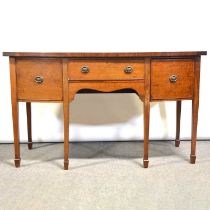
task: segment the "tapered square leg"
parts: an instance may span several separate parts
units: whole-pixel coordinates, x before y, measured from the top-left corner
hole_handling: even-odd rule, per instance
[[[197,100],[193,100],[192,103],[192,134],[191,147],[190,162],[191,164],[195,164],[196,158],[196,144],[197,134],[197,130],[198,114],[198,107],[199,105]]]
[[[194,88],[194,97],[192,101],[192,131],[191,147],[190,162],[191,164],[195,164],[196,158],[196,148],[197,130],[198,118],[199,100],[199,90],[200,72],[200,57],[197,57],[195,60],[195,71]]]
[[[19,135],[19,121],[18,106],[18,102],[12,105],[13,121],[13,125],[14,141],[15,157],[14,161],[15,163],[15,167],[20,167],[20,160],[21,160],[20,156],[20,152]]]
[[[19,106],[17,98],[16,81],[15,61],[15,58],[10,57],[9,62],[10,60],[10,71],[11,89],[11,94],[12,110],[13,126],[14,142],[15,160],[14,158],[15,165],[16,167],[20,167],[20,152],[19,135]]]
[[[68,64],[66,59],[64,59],[63,62],[63,104],[64,122],[64,170],[68,170],[69,162],[68,158],[69,152],[69,93],[68,88],[69,90],[68,81],[68,68],[67,66]]]
[[[64,108],[64,170],[68,170],[69,162],[68,158],[69,152],[69,103],[65,103],[65,101],[63,106]]]
[[[181,101],[177,101],[176,104],[176,133],[175,146],[178,147],[179,147],[180,143],[180,127],[181,113]]]
[[[26,102],[26,106],[27,120],[27,125],[28,139],[28,149],[31,150],[32,148],[32,132],[31,117],[31,102]]]
[[[149,126],[150,110],[150,102],[148,101],[144,101],[144,156],[143,160],[144,168],[148,168],[149,163],[148,156],[148,152],[149,136]]]

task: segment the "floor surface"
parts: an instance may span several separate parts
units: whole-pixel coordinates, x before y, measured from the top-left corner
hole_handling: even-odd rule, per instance
[[[190,147],[190,142],[181,142],[179,149],[174,146],[174,142],[170,141],[155,141],[150,143],[150,165],[148,169],[142,168],[143,142],[113,142],[71,143],[69,155],[70,159],[70,168],[67,172],[63,170],[63,143],[50,143],[34,144],[34,149],[30,151],[27,149],[27,145],[21,145],[21,168],[14,168],[13,157],[13,144],[0,144],[0,210],[29,210],[60,210],[64,209],[73,210],[173,210],[210,210],[210,141],[200,141],[197,145],[197,161],[195,165],[189,163]]]

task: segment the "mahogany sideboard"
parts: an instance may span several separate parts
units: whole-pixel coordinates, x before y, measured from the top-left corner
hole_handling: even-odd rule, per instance
[[[179,147],[180,139],[180,127],[181,105],[181,100],[192,100],[192,132],[190,162],[194,165],[196,158],[196,144],[199,98],[200,69],[201,55],[207,55],[207,51],[194,51],[192,52],[178,52],[114,53],[37,53],[15,52],[4,52],[3,56],[9,56],[11,87],[13,126],[14,134],[15,166],[20,167],[19,123],[18,108],[18,102],[26,102],[28,134],[28,148],[32,150],[31,113],[31,102],[59,102],[63,103],[64,120],[64,169],[67,170],[69,165],[68,155],[69,151],[69,104],[77,93],[111,92],[115,93],[119,92],[132,93],[136,93],[144,104],[144,145],[143,164],[146,169],[149,162],[148,158],[149,128],[150,102],[155,101],[176,101],[176,133],[175,146]]]

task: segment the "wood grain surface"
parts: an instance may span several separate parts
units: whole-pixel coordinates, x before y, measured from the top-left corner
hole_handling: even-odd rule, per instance
[[[61,59],[16,59],[16,63],[17,85],[17,91],[18,99],[25,99],[42,100],[46,101],[51,100],[62,100],[62,63]],[[43,83],[39,84],[34,81],[37,76],[39,76],[43,77]]]
[[[99,52],[101,53],[95,52],[3,52],[3,56],[22,57],[62,57],[62,58],[66,57],[70,57],[74,58],[76,57],[99,58],[108,57],[112,58],[125,57],[133,58],[138,57],[168,57],[175,56],[173,57],[180,56],[190,56],[207,55],[207,51],[187,51],[183,52],[184,51],[180,52]]]
[[[68,75],[70,80],[112,80],[139,79],[143,79],[144,77],[144,60],[106,60],[108,61],[100,60],[70,60],[68,63]],[[88,73],[82,73],[81,68],[85,66],[85,67],[88,67],[89,71]],[[133,69],[131,73],[125,73],[125,71],[126,67],[130,67]]]
[[[190,59],[174,59],[158,60],[154,59],[156,60],[152,60],[151,67],[151,98],[154,99],[165,99],[192,98],[193,96],[194,71],[194,60]],[[177,76],[177,81],[174,83],[170,82],[169,78],[172,76],[173,75]]]

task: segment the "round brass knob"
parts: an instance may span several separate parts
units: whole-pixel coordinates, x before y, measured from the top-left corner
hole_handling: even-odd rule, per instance
[[[133,68],[131,66],[127,66],[124,70],[125,73],[127,74],[131,74],[133,72]]]
[[[169,77],[169,81],[172,83],[176,83],[177,79],[177,76],[176,75],[172,75]]]
[[[41,76],[36,76],[34,80],[34,82],[37,82],[35,83],[40,84],[44,82],[44,78]]]
[[[84,73],[88,73],[89,71],[89,67],[88,66],[84,66],[81,68],[81,72]]]

